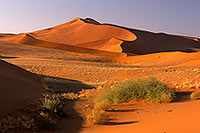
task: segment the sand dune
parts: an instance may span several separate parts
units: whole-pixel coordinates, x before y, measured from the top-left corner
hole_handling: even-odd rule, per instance
[[[175,52],[161,52],[163,53],[146,54],[148,55],[133,56],[118,58],[116,61],[116,62],[121,63],[134,64],[140,66],[140,65],[145,66],[194,66],[198,67],[200,64],[200,52],[191,53]]]
[[[0,60],[0,79],[1,83],[0,92],[1,96],[0,97],[0,104],[1,108],[0,113],[0,117],[1,117],[6,113],[8,113],[12,111],[16,111],[17,110],[25,107],[29,104],[33,103],[39,95],[41,95],[43,91],[42,82],[41,84],[40,78],[33,74],[24,70],[23,69],[8,63],[4,61]]]
[[[153,33],[151,32],[128,28],[110,24],[104,24],[100,23],[93,19],[89,18],[84,19],[80,18],[75,19],[66,23],[46,29],[33,32],[26,34],[19,34],[15,36],[13,35],[2,35],[1,39],[5,41],[30,45],[46,47],[50,48],[63,49],[61,50],[71,51],[79,53],[95,53],[95,52],[99,53],[101,51],[92,51],[91,49],[99,50],[103,51],[123,53],[128,53],[128,55],[157,53],[160,52],[170,52],[174,51],[187,52],[195,52],[200,50],[200,43],[198,38],[184,36],[174,35],[170,35],[163,33]]]
[[[195,52],[190,48],[200,48],[200,43],[197,38],[191,37],[171,35],[166,34],[162,33],[154,33],[135,29],[131,29],[114,25],[108,24],[102,24],[92,19],[88,18],[84,19],[78,18],[67,23],[53,27],[49,29],[42,30],[30,33],[32,35],[42,40],[46,40],[57,43],[75,45],[97,49],[118,52],[122,51],[126,53],[143,54],[162,52],[180,51],[185,52]],[[105,40],[111,40],[106,44]],[[123,42],[115,41],[117,40],[121,40]],[[121,43],[121,48],[116,46],[120,46]]]
[[[129,31],[125,29],[113,26],[105,25],[100,25],[94,24],[94,19],[92,23],[91,21],[93,20],[88,21],[88,19],[85,19],[77,18],[67,23],[57,26],[53,27],[49,29],[42,30],[30,33],[30,34],[39,39],[43,40],[57,43],[74,45],[79,44],[96,41],[100,40],[116,38],[117,39],[127,41],[134,41],[136,38],[136,36],[132,33]]]
[[[33,46],[49,48],[57,49],[62,50],[74,52],[79,53],[90,54],[94,55],[103,56],[117,57],[126,56],[126,54],[121,53],[113,51],[109,52],[110,51],[103,51],[102,47],[101,50],[96,49],[92,49],[93,47],[86,48],[84,47],[70,45],[64,44],[55,43],[39,40],[29,34],[22,33],[15,36],[9,37],[4,38],[3,40],[9,42],[20,44],[30,45]],[[120,49],[120,46],[118,46],[118,47],[114,49]],[[114,40],[112,41],[116,41],[118,40]],[[110,41],[109,39],[108,41]],[[90,44],[89,42],[88,44]],[[91,43],[92,45],[92,42]]]
[[[129,51],[131,52],[140,54],[144,54],[162,52],[180,51],[183,52],[196,52],[192,50],[192,48],[196,48],[200,49],[200,43],[196,41],[189,39],[184,38],[182,37],[174,36],[162,33],[153,33],[144,31],[136,30],[133,29],[129,31],[131,31],[135,33],[137,35],[138,39],[135,41],[130,43],[128,42],[124,44],[127,49],[124,51],[129,52]],[[130,45],[133,45],[133,47],[130,47]],[[128,46],[129,44],[129,48]]]

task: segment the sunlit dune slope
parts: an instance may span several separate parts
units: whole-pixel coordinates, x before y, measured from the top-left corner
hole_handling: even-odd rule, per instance
[[[1,60],[0,61],[0,87],[0,108],[1,106],[0,113],[0,117],[1,117],[6,113],[8,113],[12,111],[16,111],[17,110],[25,107],[30,104],[34,103],[34,102],[38,96],[40,96],[44,90],[43,89],[42,84],[40,80],[40,78],[33,74],[18,67]]]
[[[145,66],[196,66],[196,67],[200,66],[200,52],[189,53],[177,52],[163,52],[161,53],[157,53],[144,55],[136,56],[132,56],[124,58],[124,57],[117,59],[116,62],[121,63],[125,63],[123,62],[130,64],[134,64],[140,66],[140,65]]]
[[[115,38],[120,40],[129,41],[134,41],[136,38],[136,36],[132,33],[129,31],[125,29],[113,26],[105,25],[98,24],[98,22],[93,22],[91,18],[90,21],[86,21],[89,19],[85,19],[77,18],[67,23],[57,26],[47,29],[34,32],[33,32],[29,34],[33,35],[39,39],[46,40],[52,42],[64,44],[68,44],[75,45],[80,44],[102,40]]]
[[[174,51],[185,52],[196,52],[200,50],[200,42],[198,38],[192,37],[164,34],[166,33],[153,33],[151,32],[128,28],[110,24],[104,24],[96,21],[96,20],[89,18],[84,19],[80,18],[77,18],[69,22],[56,26],[50,28],[37,31],[26,34],[26,38],[23,38],[22,34],[18,34],[16,39],[13,35],[11,36],[6,36],[0,37],[2,40],[16,43],[20,43],[37,46],[41,46],[51,48],[56,48],[64,50],[67,50],[75,52],[87,53],[89,48],[90,54],[92,49],[99,50],[103,51],[123,53],[128,53],[128,55],[138,55],[155,53],[162,52],[170,52]],[[30,38],[30,37],[35,39],[30,41]],[[27,35],[29,38],[27,41]],[[88,50],[84,49],[83,48],[87,48]],[[96,50],[92,53],[97,52]]]
[[[40,39],[58,43],[74,45],[91,48],[110,51],[120,52],[122,51],[126,53],[143,54],[153,53],[158,52],[167,52],[176,51],[189,52],[193,52],[196,50],[191,50],[191,48],[200,48],[200,43],[197,38],[181,36],[171,35],[166,34],[162,33],[154,33],[140,30],[132,29],[127,28],[109,24],[102,24],[92,19],[87,18],[85,19],[77,18],[67,23],[60,25],[47,29],[34,32],[30,33],[34,36]],[[116,47],[121,45],[121,47]]]
[[[125,56],[127,55],[122,53],[116,52],[102,51],[102,50],[86,48],[84,47],[70,45],[64,44],[55,43],[39,40],[35,38],[29,34],[27,34],[21,33],[23,34],[18,34],[18,35],[2,39],[5,41],[15,43],[28,45],[40,47],[50,48],[62,50],[74,52],[79,53],[90,54],[100,56],[105,56],[118,57]],[[114,39],[113,41],[115,41]]]

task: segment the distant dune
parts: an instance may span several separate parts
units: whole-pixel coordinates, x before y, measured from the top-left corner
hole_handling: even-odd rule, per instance
[[[100,40],[100,42],[93,42],[86,44],[91,48],[82,47],[82,44],[76,46],[64,44],[54,43],[41,40],[37,39],[29,34],[22,33],[15,36],[8,37],[4,37],[4,39],[2,40],[9,42],[20,44],[30,45],[33,46],[49,48],[57,49],[62,50],[74,52],[79,53],[86,54],[90,54],[99,56],[103,56],[116,57],[126,56],[126,54],[118,52],[106,51],[101,50],[97,49],[93,49],[93,48],[89,46],[94,43],[96,44],[101,43],[98,45],[102,45],[103,48],[103,43],[106,45],[107,44],[106,42],[111,40],[102,40],[102,44]],[[116,49],[111,46],[110,46],[111,48]],[[119,41],[117,40],[112,40],[115,41]],[[116,47],[119,48],[120,48],[120,46]]]
[[[16,43],[19,43],[29,45],[45,47],[58,49],[80,53],[101,53],[99,55],[111,55],[115,56],[117,52],[118,53],[125,53],[129,55],[138,55],[154,53],[163,52],[170,52],[174,51],[187,52],[196,52],[200,50],[200,42],[198,38],[183,36],[175,35],[171,35],[163,33],[153,33],[151,32],[128,28],[110,24],[104,24],[96,21],[96,20],[89,18],[84,19],[80,18],[77,18],[67,23],[41,30],[25,34],[11,35],[1,35],[0,40]]]
[[[43,89],[42,84],[40,80],[40,78],[33,74],[18,67],[4,61],[0,60],[0,79],[1,83],[0,92],[0,108],[1,106],[0,112],[0,116],[1,118],[4,114],[9,113],[16,110],[21,109],[25,107],[30,104],[34,103],[34,102],[38,96],[40,96],[44,90]],[[1,59],[1,55],[0,57]]]

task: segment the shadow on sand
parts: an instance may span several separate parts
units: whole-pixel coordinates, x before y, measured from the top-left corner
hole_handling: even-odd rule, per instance
[[[129,124],[138,123],[138,121],[130,121],[126,122],[110,122],[107,124],[105,125],[125,125]]]
[[[57,93],[65,93],[72,92],[77,93],[81,91],[83,89],[91,89],[96,88],[90,85],[88,85],[80,81],[68,79],[61,78],[49,76],[42,75],[38,75],[42,77],[46,85],[49,89],[49,91],[51,91]]]
[[[192,91],[182,91],[180,92],[176,92],[176,101],[174,102],[185,102],[190,100],[190,93],[191,95]]]
[[[131,112],[138,111],[138,109],[121,109],[117,110],[107,110],[107,112]]]
[[[85,84],[82,82],[75,80],[60,78],[50,76],[40,75],[39,76],[43,78],[44,82],[48,87],[51,93],[63,93],[72,92],[77,93],[83,89],[90,89],[94,88],[93,86]],[[74,107],[77,102],[78,101],[66,101],[64,107],[64,112],[66,113],[67,117],[65,118],[63,118],[58,122],[60,126],[60,128],[52,132],[61,133],[67,133],[65,132],[72,133],[77,133],[81,131],[82,125],[84,121],[83,120],[77,112]]]
[[[4,56],[0,56],[0,59],[14,59],[19,57],[12,57]]]

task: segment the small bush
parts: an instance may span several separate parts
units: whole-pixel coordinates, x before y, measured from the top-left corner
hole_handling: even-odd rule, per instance
[[[95,110],[100,110],[98,111],[103,110],[104,111],[110,108],[111,106],[111,102],[109,100],[105,99],[106,100],[100,101],[95,103],[95,107],[94,105]]]
[[[95,110],[91,110],[85,117],[85,120],[90,124],[101,124],[101,125],[105,124],[109,122],[109,115],[105,113],[107,112],[100,110],[98,111],[94,109]]]
[[[43,101],[42,102],[42,107],[49,110],[53,112],[57,112],[57,111],[60,106],[60,99],[55,95],[52,96],[46,95]]]
[[[200,91],[194,91],[196,92],[192,92],[190,95],[190,97],[192,100],[196,100],[200,99]]]
[[[117,103],[126,102],[132,100],[145,100],[149,101],[153,103],[172,102],[175,98],[175,94],[174,90],[173,90],[166,85],[160,82],[155,78],[151,77],[144,79],[140,79],[128,80],[124,82],[114,85],[113,89],[108,91],[107,93],[101,95],[94,100],[97,102],[102,101],[106,99],[110,101],[112,103]]]
[[[79,98],[78,94],[76,94],[72,92],[70,93],[63,93],[62,95],[65,99],[70,100],[77,100]]]
[[[42,109],[46,112],[52,112],[56,114],[61,117],[65,117],[66,115],[63,110],[63,105],[61,101],[59,96],[54,94],[55,95],[46,95],[43,100],[42,103],[41,108],[42,106]]]

